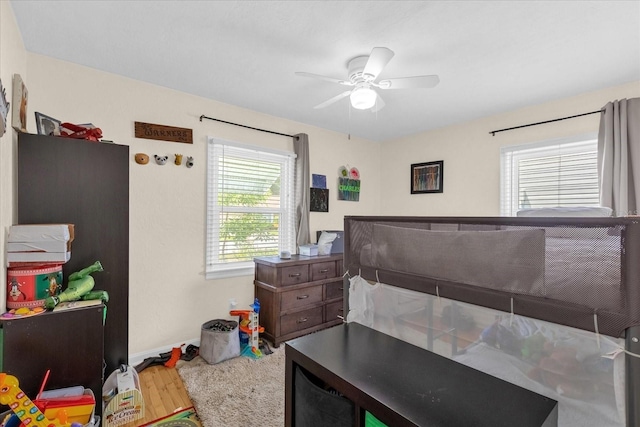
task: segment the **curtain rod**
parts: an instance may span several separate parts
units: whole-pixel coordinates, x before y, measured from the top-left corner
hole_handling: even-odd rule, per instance
[[[496,133],[506,131],[527,127],[554,122],[569,119],[584,116],[603,112],[603,110],[599,110],[566,117],[550,120],[535,123],[508,128],[491,131],[489,132],[494,137]]]
[[[294,135],[291,135],[272,131],[244,125],[227,121],[222,120],[205,116],[206,115],[201,115],[200,118],[201,123],[203,119],[203,118],[224,123],[233,125],[250,129],[268,133],[284,136],[290,137],[294,138]]]

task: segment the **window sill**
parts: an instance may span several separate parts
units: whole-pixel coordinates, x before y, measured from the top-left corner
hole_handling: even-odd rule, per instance
[[[246,276],[254,276],[255,267],[252,265],[248,267],[228,268],[223,270],[209,271],[205,272],[205,277],[207,280],[214,279],[220,279],[233,277]]]

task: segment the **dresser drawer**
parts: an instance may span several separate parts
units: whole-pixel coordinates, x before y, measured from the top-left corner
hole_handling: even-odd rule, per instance
[[[343,287],[344,285],[342,281],[336,281],[338,282],[326,283],[325,286],[325,300],[329,300],[339,298],[343,298]]]
[[[325,262],[313,264],[310,265],[311,271],[311,281],[315,281],[320,280],[336,277],[336,265],[334,261],[329,262]]]
[[[280,305],[281,311],[284,311],[301,307],[316,303],[320,303],[322,300],[322,285],[289,291],[283,292],[282,291]]]
[[[331,303],[325,305],[325,322],[328,322],[336,320],[340,318],[344,317],[343,312],[344,314],[343,301],[339,301]]]
[[[295,266],[281,268],[282,272],[281,282],[283,286],[307,282],[309,281],[309,270],[307,265],[301,265]]]
[[[323,323],[323,306],[318,307],[287,315],[281,316],[280,320],[281,322],[281,334],[283,335],[315,326]]]

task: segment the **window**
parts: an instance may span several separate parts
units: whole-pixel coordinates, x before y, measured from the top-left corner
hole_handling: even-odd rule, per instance
[[[592,135],[575,138],[501,148],[501,216],[515,216],[518,209],[544,207],[599,206],[599,191],[597,161],[597,138]]]
[[[253,274],[253,257],[277,255],[283,250],[295,251],[295,222],[294,189],[295,153],[280,151],[259,147],[252,147],[218,139],[210,138],[208,144],[207,213],[206,278],[217,278]]]

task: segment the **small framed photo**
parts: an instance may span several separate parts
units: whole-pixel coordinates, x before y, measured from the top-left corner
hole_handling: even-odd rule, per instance
[[[432,193],[443,193],[443,161],[434,161],[432,162],[420,163],[411,165],[411,194]]]
[[[310,190],[310,212],[329,212],[329,190],[325,188],[313,188],[313,186]]]
[[[60,136],[61,121],[58,120],[38,112],[35,112],[36,123],[37,127],[37,133],[41,135]]]

